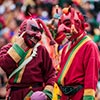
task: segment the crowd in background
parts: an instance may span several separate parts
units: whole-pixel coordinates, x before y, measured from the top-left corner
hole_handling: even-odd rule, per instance
[[[9,42],[13,42],[15,38],[14,38],[18,33],[18,29],[22,21],[29,18],[30,16],[34,18],[41,18],[46,24],[52,19],[55,12],[55,5],[59,5],[59,13],[61,13],[61,9],[68,6],[68,5],[72,5],[75,9],[80,11],[84,16],[87,22],[88,22],[88,26],[86,29],[87,33],[93,40],[98,46],[99,52],[100,50],[100,0],[0,0],[0,48],[4,45],[8,43]],[[7,78],[5,72],[2,72],[4,71],[0,69],[0,99],[6,98],[5,97],[6,89],[5,87],[7,83]],[[99,78],[97,90],[97,100],[100,100],[100,78]]]

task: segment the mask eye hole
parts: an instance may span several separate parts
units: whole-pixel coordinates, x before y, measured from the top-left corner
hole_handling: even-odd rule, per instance
[[[42,35],[43,30],[38,28],[35,26],[31,25],[31,29],[35,32],[41,32]]]
[[[34,31],[38,31],[38,28],[32,25],[31,24],[31,29]]]
[[[65,25],[70,27],[71,26],[71,22],[68,18],[68,20],[66,20],[63,22]]]

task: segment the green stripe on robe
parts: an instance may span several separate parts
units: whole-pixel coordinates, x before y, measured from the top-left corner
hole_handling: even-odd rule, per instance
[[[78,50],[83,46],[81,44],[84,43],[83,44],[85,43],[82,42],[86,41],[86,42],[91,39],[87,36],[85,36],[73,49],[69,56],[67,61],[64,67],[58,80],[58,84],[63,84],[61,83],[62,81],[60,80],[64,80],[62,79],[64,75],[65,76],[64,74],[67,74],[65,72],[68,66],[69,61],[72,60],[73,60],[72,57],[75,51],[75,54],[76,54]],[[77,50],[78,47],[80,48],[78,49]],[[78,46],[80,46],[81,45],[81,47]],[[74,55],[74,56],[75,56],[75,55]]]

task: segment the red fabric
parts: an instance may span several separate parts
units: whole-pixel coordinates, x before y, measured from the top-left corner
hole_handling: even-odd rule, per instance
[[[64,85],[68,86],[72,86],[81,84],[85,86],[84,87],[83,89],[92,89],[96,90],[96,88],[98,80],[98,69],[100,65],[99,56],[99,52],[97,47],[95,43],[91,40],[91,41],[86,42],[79,50],[76,55],[66,75],[64,79]],[[70,49],[67,53],[65,57],[66,58],[63,58],[64,50],[62,53],[61,64],[61,68],[60,72],[58,74],[58,79],[61,73],[61,70],[62,70],[68,58],[68,57],[72,50],[75,46],[80,40],[77,41],[77,42],[72,45]],[[71,97],[72,100],[81,100],[83,99],[79,99],[83,96],[83,91],[79,91],[79,92]],[[66,100],[64,99],[68,97],[63,95],[61,100]]]
[[[52,64],[52,61],[47,51],[43,46],[40,46],[38,47],[37,56],[27,64],[22,78],[21,83],[14,83],[13,80],[14,82],[14,77],[11,78],[8,83],[9,84],[12,86],[21,87],[26,87],[32,85],[34,86],[34,82],[35,83],[41,82],[49,85],[53,85],[54,83],[55,74],[55,70]],[[9,46],[9,44],[7,45],[0,50],[0,65],[5,72],[6,72],[7,76],[9,76],[12,72],[12,71],[18,67],[17,65],[7,53],[8,49],[11,47],[11,43]],[[22,89],[21,89],[17,91],[12,92],[11,96],[11,100],[23,100],[23,99],[25,95],[29,90],[30,89],[26,88],[28,89],[24,88]],[[44,88],[42,87],[43,88],[39,87],[41,88],[35,89],[37,90],[33,89],[34,91],[41,90]]]

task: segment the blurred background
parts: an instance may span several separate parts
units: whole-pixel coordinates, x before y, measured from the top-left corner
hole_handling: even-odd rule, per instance
[[[100,0],[0,0],[0,48],[9,42],[13,42],[15,38],[15,37],[18,32],[19,27],[23,20],[27,19],[31,16],[30,15],[34,18],[41,18],[47,24],[53,17],[56,11],[55,5],[59,5],[59,14],[61,13],[61,9],[70,5],[72,5],[74,8],[82,13],[86,19],[87,23],[88,21],[88,26],[86,29],[87,33],[93,40],[97,45],[100,53]],[[5,98],[6,90],[7,78],[5,73],[1,68],[0,70],[0,100],[6,99]],[[97,91],[96,96],[97,96],[96,100],[100,100],[100,74],[99,77],[97,88]],[[45,40],[44,38],[44,43],[46,43]]]

